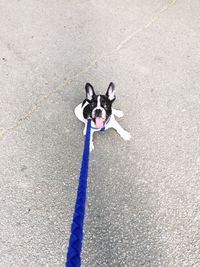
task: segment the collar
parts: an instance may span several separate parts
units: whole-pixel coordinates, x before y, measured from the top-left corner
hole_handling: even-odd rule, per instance
[[[104,125],[104,127],[100,128],[92,127],[91,125],[91,129],[97,130],[100,131],[105,131],[105,126],[107,125],[111,118],[111,116],[109,116]]]

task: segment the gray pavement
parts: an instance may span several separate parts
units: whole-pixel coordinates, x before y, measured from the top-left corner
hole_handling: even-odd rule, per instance
[[[66,249],[68,241],[79,172],[83,142],[82,131],[84,126],[74,117],[73,108],[84,98],[84,83],[91,82],[98,92],[104,92],[111,80],[116,84],[117,98],[114,106],[124,111],[125,116],[118,121],[127,130],[131,132],[132,138],[130,142],[125,142],[112,130],[95,135],[95,149],[91,155],[88,186],[88,193],[82,259],[82,266],[93,267],[103,266],[108,267],[159,267],[196,267],[200,265],[200,112],[200,0],[132,0],[50,1],[0,0],[0,146],[0,267],[50,266],[51,267],[64,266]]]

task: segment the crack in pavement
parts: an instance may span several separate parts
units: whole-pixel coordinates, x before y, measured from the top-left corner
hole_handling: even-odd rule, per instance
[[[33,113],[39,109],[39,107],[41,107],[44,102],[52,96],[60,92],[64,91],[64,88],[72,82],[82,74],[87,72],[90,68],[103,59],[113,55],[125,47],[125,45],[131,41],[137,34],[147,29],[160,18],[160,15],[166,11],[178,1],[176,0],[172,0],[169,4],[165,5],[162,9],[160,9],[158,13],[151,17],[150,21],[144,25],[145,26],[139,28],[128,36],[128,37],[123,40],[114,48],[109,52],[107,53],[104,52],[98,57],[89,63],[88,66],[81,71],[73,75],[66,80],[68,81],[59,86],[54,90],[45,95],[43,95],[39,96],[35,102],[34,102],[29,110],[25,112],[21,115],[19,117],[12,126],[6,129],[7,128],[1,127],[0,130],[0,141],[2,141],[5,136],[10,132],[16,129],[27,119],[31,117]]]

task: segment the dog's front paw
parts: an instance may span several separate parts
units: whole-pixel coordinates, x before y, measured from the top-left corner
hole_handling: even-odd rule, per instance
[[[114,114],[119,118],[123,117],[124,115],[123,111],[119,110],[114,110]]]
[[[131,134],[129,132],[125,131],[123,131],[123,134],[122,132],[121,136],[125,141],[127,141],[131,139]]]
[[[94,146],[93,142],[90,142],[90,153],[93,149],[94,151]]]

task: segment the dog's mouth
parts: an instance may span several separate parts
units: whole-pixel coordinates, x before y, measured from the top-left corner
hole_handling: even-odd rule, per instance
[[[101,117],[95,117],[94,120],[95,124],[97,128],[103,128],[105,123],[105,118]]]

